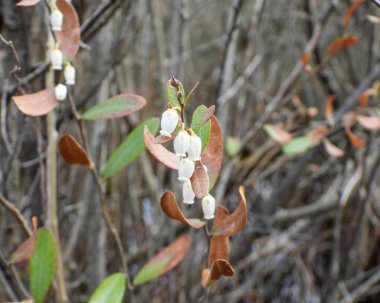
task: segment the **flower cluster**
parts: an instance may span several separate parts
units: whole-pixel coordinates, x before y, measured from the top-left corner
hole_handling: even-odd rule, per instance
[[[65,84],[59,83],[55,88],[55,96],[57,100],[62,101],[66,99],[68,90],[67,87],[75,84],[76,73],[75,69],[70,62],[64,62],[63,54],[58,45],[56,44],[50,54],[51,63],[53,70],[62,71],[60,70],[64,69],[63,73],[65,81]],[[62,28],[64,16],[57,6],[55,0],[51,0],[51,8],[50,23],[52,31],[58,32],[62,31]]]
[[[182,120],[181,128],[174,140],[174,151],[176,155],[180,157],[178,172],[178,179],[182,184],[183,203],[190,205],[190,204],[194,204],[194,200],[196,196],[193,190],[191,179],[194,173],[196,164],[197,161],[201,161],[202,143],[201,139],[190,129],[186,129]],[[175,108],[170,108],[163,112],[161,119],[161,127],[160,134],[164,137],[172,137],[172,133],[175,131],[180,120],[178,112]],[[212,195],[208,194],[202,198],[202,207],[205,219],[209,220],[214,218],[215,206],[215,200]],[[182,106],[180,110],[184,109]]]

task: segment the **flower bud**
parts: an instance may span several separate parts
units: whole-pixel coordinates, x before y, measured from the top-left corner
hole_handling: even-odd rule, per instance
[[[185,157],[190,144],[190,136],[187,131],[183,130],[184,131],[180,131],[174,140],[174,150],[177,156]]]
[[[188,204],[193,204],[194,202],[195,195],[193,191],[192,186],[190,181],[184,181],[182,187],[183,199],[183,203]]]
[[[54,49],[51,53],[51,63],[54,70],[62,70],[63,60],[63,56],[62,52],[58,49]]]
[[[213,196],[209,194],[207,194],[202,200],[202,209],[204,214],[204,218],[207,220],[212,219],[214,218],[215,208],[215,200]]]
[[[171,133],[176,129],[179,119],[179,117],[177,111],[173,109],[169,109],[164,112],[163,113],[161,119],[161,128],[160,133],[162,136],[171,137]]]
[[[55,96],[57,100],[62,101],[66,99],[67,95],[67,88],[66,86],[62,84],[58,84],[55,88]]]
[[[187,151],[189,158],[193,160],[193,161],[197,161],[201,160],[202,143],[200,138],[196,135],[192,135],[190,138],[190,143],[189,147]]]
[[[60,31],[62,30],[63,18],[64,17],[62,13],[58,8],[54,8],[51,13],[50,17],[50,21],[51,25],[53,31]]]
[[[181,181],[189,181],[194,172],[195,168],[195,163],[187,158],[185,158],[180,160],[178,170],[178,180]]]
[[[66,85],[73,85],[75,84],[76,72],[75,68],[70,64],[67,64],[65,67],[64,72],[64,76]]]

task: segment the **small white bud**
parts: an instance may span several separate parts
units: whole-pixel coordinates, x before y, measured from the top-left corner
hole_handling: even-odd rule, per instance
[[[62,13],[58,8],[54,8],[51,13],[50,17],[50,21],[51,25],[53,31],[61,31],[62,29],[63,19],[64,17]]]
[[[76,71],[74,67],[70,64],[67,64],[65,67],[64,72],[64,76],[66,85],[74,85],[75,83],[76,75]]]
[[[192,161],[197,161],[201,160],[202,143],[200,138],[196,135],[192,135],[190,138],[190,144],[187,152],[190,159],[194,160]]]
[[[182,130],[184,131],[180,131],[174,140],[174,150],[177,156],[185,157],[190,144],[190,135],[187,133],[189,132]]]
[[[215,200],[213,196],[209,194],[207,194],[202,200],[202,209],[204,214],[204,218],[207,220],[209,220],[214,218],[215,208]]]
[[[66,86],[62,84],[58,84],[55,88],[55,96],[57,100],[62,101],[66,99],[67,95],[67,88]]]
[[[173,109],[169,109],[164,112],[163,113],[161,119],[161,128],[160,133],[162,136],[171,137],[171,135],[176,128],[179,120],[179,117],[177,111]]]
[[[58,49],[54,49],[51,53],[51,63],[54,70],[62,70],[63,60],[63,56],[62,52]]]
[[[193,204],[194,202],[195,195],[193,191],[191,182],[190,181],[187,181],[183,182],[182,190],[183,192],[183,203],[188,204]]]
[[[178,170],[178,180],[181,181],[189,181],[194,172],[195,168],[195,163],[187,158],[185,158],[180,160]]]

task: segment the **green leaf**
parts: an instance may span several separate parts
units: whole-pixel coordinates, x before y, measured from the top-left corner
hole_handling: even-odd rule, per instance
[[[54,277],[55,269],[56,252],[56,248],[53,236],[49,230],[45,228],[38,229],[37,238],[37,244],[33,255],[29,261],[29,271],[30,287],[31,293],[35,303],[43,303],[50,286]]]
[[[293,139],[287,143],[282,146],[282,149],[285,154],[290,155],[296,155],[304,152],[308,149],[313,146],[313,142],[312,141],[309,137],[305,136],[301,136]]]
[[[82,119],[88,120],[105,119],[113,119],[122,117],[127,116],[143,108],[146,104],[146,100],[141,96],[134,94],[129,93],[125,93],[111,98],[90,108],[82,115]]]
[[[172,78],[168,80],[166,87],[166,92],[168,100],[174,107],[180,107],[180,105],[177,98],[177,89],[176,87],[172,85],[173,78]],[[177,80],[178,86],[178,90],[182,92],[181,103],[184,105],[186,102],[186,98],[184,89],[182,84],[179,80],[175,79],[176,82]]]
[[[141,285],[154,279],[160,275],[158,273],[162,272],[167,265],[169,258],[167,257],[162,260],[144,267],[137,274],[134,280],[133,279],[133,284],[137,286],[137,285]]]
[[[159,126],[159,120],[156,118],[151,118],[144,121],[137,126],[133,131],[129,133],[126,139],[117,148],[110,157],[107,161],[102,171],[101,175],[103,179],[109,178],[110,177],[123,169],[131,163],[142,153],[145,148],[144,140],[143,136],[144,130],[144,125],[147,125],[151,133],[155,134],[158,130]]]
[[[123,299],[126,287],[126,279],[125,274],[121,273],[115,273],[102,281],[98,286],[90,298],[89,303],[121,303]]]
[[[204,114],[207,110],[207,106],[201,105],[194,111],[192,119],[191,128],[201,139],[202,143],[202,151],[205,149],[208,143],[210,138],[211,126],[211,122],[210,120],[206,123],[202,125],[204,116]]]
[[[227,137],[226,142],[226,148],[227,154],[231,157],[235,156],[239,150],[241,146],[240,140],[237,138],[231,137]]]

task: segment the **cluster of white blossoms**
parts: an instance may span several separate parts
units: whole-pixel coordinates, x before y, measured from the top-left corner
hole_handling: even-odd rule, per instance
[[[75,69],[70,62],[64,63],[63,53],[62,52],[56,44],[51,52],[50,57],[53,70],[61,71],[63,69],[65,84],[59,83],[55,88],[55,96],[57,100],[62,101],[66,99],[68,91],[67,86],[74,85],[75,83],[76,73]],[[51,8],[50,23],[51,27],[54,32],[58,32],[62,31],[63,19],[64,17],[62,13],[58,8],[55,0],[51,0]]]
[[[201,139],[194,133],[190,130],[186,130],[182,124],[182,128],[174,139],[174,150],[176,154],[180,159],[178,170],[178,179],[182,184],[183,203],[188,204],[194,204],[195,193],[194,193],[190,179],[195,171],[195,162],[201,160],[202,144]],[[161,126],[160,135],[166,137],[171,137],[177,126],[180,119],[178,113],[175,109],[171,108],[163,112],[161,119]],[[215,208],[215,201],[214,197],[209,194],[202,198],[202,207],[205,219],[209,220],[214,218]]]

